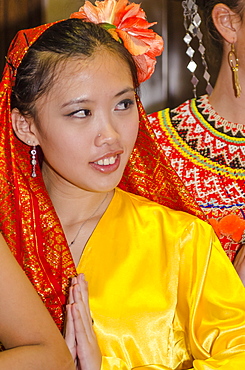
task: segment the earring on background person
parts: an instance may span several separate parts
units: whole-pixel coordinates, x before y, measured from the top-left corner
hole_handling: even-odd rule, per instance
[[[234,43],[231,44],[231,49],[228,55],[229,64],[232,71],[235,94],[236,97],[240,97],[241,91],[242,90],[241,87],[239,80],[238,72],[239,68],[239,61],[236,54],[235,49]]]

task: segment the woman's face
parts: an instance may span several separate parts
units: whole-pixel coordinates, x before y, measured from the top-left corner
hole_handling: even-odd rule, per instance
[[[37,140],[43,151],[45,176],[52,177],[52,183],[55,179],[65,185],[73,186],[90,191],[108,191],[114,188],[120,180],[127,162],[132,150],[137,136],[139,120],[132,77],[128,65],[116,55],[105,50],[99,50],[92,57],[85,59],[71,59],[58,67],[58,72],[54,84],[48,94],[41,97],[36,104],[38,123],[33,122],[32,128]]]

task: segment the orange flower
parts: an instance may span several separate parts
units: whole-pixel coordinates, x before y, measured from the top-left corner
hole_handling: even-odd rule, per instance
[[[245,229],[245,220],[240,218],[238,215],[232,214],[230,214],[225,216],[219,220],[213,219],[209,219],[209,223],[211,224],[219,238],[221,235],[225,235],[231,238],[236,242],[240,242],[243,236]]]
[[[135,61],[138,71],[138,78],[140,83],[148,79],[154,71],[156,60],[156,56],[159,56],[163,50],[163,39],[149,27],[157,23],[156,22],[148,23],[145,12],[141,9],[139,4],[129,3],[128,0],[105,0],[103,1],[96,1],[94,5],[87,1],[85,1],[85,5],[79,9],[79,12],[74,13],[70,16],[73,18],[80,18],[86,21],[98,24],[107,24],[106,28],[116,40],[120,39],[132,55]],[[112,25],[112,28],[108,27],[108,24]]]

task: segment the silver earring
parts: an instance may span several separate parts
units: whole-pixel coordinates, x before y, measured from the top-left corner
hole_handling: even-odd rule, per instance
[[[101,137],[101,134],[96,135],[99,137]]]
[[[36,146],[34,145],[30,153],[31,153],[31,160],[32,170],[31,177],[35,178],[36,176],[36,166],[37,162],[36,157],[37,152],[36,150]]]
[[[197,37],[199,45],[198,50],[201,54],[202,64],[204,68],[203,77],[206,81],[206,92],[210,95],[213,89],[210,83],[210,75],[208,71],[208,67],[205,56],[205,48],[202,42],[203,36],[200,27],[201,22],[201,18],[198,12],[198,7],[195,0],[183,0],[182,5],[184,12],[184,25],[186,32],[186,36],[185,34],[184,41],[187,46],[186,54],[189,56],[190,60],[189,64],[187,66],[188,70],[192,73],[192,77],[191,82],[193,86],[193,93],[195,98],[197,97],[197,93],[196,88],[199,81],[195,74],[196,69],[197,65],[194,59],[195,50],[190,45],[192,40]]]

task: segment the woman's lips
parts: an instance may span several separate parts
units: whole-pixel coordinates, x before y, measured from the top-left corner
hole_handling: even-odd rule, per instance
[[[104,156],[104,157],[97,160],[98,161],[90,162],[90,165],[96,170],[106,174],[109,174],[117,170],[120,164],[120,156],[121,152],[116,154]]]
[[[102,159],[101,159],[96,162],[93,162],[99,165],[104,165],[104,166],[108,165],[112,165],[116,162],[117,156],[113,156],[109,157],[106,158]]]

